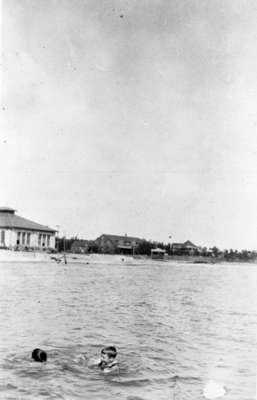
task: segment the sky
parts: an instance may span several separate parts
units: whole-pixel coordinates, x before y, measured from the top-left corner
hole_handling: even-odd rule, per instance
[[[182,242],[188,239],[201,246],[217,246],[221,248],[257,249],[257,71],[257,2],[249,0],[47,0],[1,0],[1,105],[0,162],[1,178],[0,205],[18,209],[17,214],[54,228],[58,226],[61,234],[93,240],[102,233],[125,234],[163,242]]]

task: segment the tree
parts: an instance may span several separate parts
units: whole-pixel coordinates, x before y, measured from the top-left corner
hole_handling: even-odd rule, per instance
[[[78,239],[75,237],[68,238],[64,237],[59,238],[58,236],[56,239],[56,249],[61,252],[64,251],[65,251],[69,252],[74,241]]]
[[[215,255],[213,256],[217,258],[219,256],[220,252],[220,250],[215,246],[210,249],[212,252],[212,254]]]
[[[144,255],[151,255],[151,250],[154,246],[155,245],[151,242],[146,240],[142,240],[137,246],[135,249],[135,254]]]

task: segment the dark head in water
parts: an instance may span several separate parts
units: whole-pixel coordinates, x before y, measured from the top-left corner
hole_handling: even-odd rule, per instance
[[[41,362],[46,362],[47,360],[47,353],[45,351],[38,348],[37,348],[32,351],[32,359],[34,359],[34,361]]]
[[[99,364],[97,365],[103,370],[108,369],[108,370],[117,368],[117,362],[115,359],[117,355],[117,351],[115,347],[113,346],[109,346],[104,348],[101,350],[101,359]]]
[[[108,346],[104,348],[101,351],[101,355],[107,355],[109,359],[110,358],[115,359],[117,355],[117,351],[115,347],[113,346]]]

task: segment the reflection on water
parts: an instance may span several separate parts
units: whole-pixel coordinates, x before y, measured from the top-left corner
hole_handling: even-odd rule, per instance
[[[256,295],[257,265],[181,265],[163,263],[154,265],[122,265],[34,264],[13,264],[1,264],[0,275],[0,349],[1,353],[0,374],[0,398],[7,399],[122,399],[131,400],[204,399],[204,389],[209,381],[226,388],[225,399],[250,400],[255,399],[256,373]],[[89,358],[99,356],[101,348],[106,345],[117,346],[120,369],[119,374],[104,374],[97,369],[91,369],[77,357],[83,352]],[[48,351],[48,362],[44,364],[31,362],[31,350],[37,346]]]

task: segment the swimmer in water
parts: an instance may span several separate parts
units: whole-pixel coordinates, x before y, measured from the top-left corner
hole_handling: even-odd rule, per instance
[[[96,360],[92,363],[89,363],[89,366],[96,366],[98,367],[105,373],[113,372],[118,370],[118,363],[116,359],[117,353],[117,349],[113,346],[109,346],[104,348],[101,350],[101,355],[100,359]]]
[[[39,362],[46,362],[47,360],[47,353],[45,351],[38,348],[37,348],[32,351],[32,359],[34,359],[34,361]]]
[[[115,347],[113,346],[109,346],[104,348],[101,350],[101,359],[98,365],[102,371],[103,370],[105,372],[110,372],[116,370],[117,370],[118,366],[117,360],[115,359],[117,355],[117,351]]]

